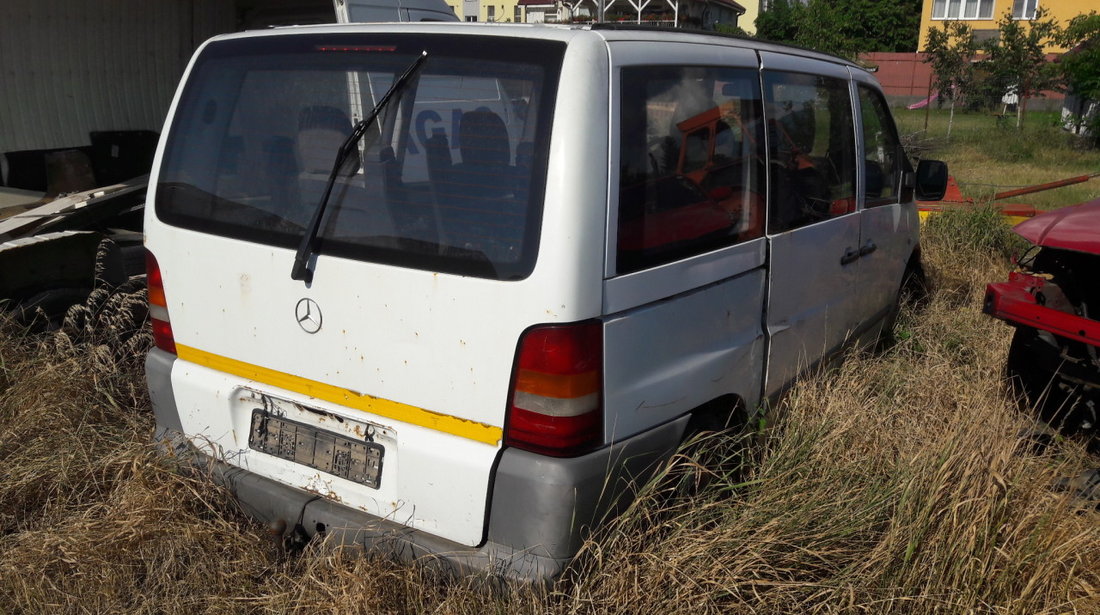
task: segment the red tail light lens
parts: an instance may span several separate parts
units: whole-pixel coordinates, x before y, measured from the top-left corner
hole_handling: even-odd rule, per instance
[[[521,338],[513,382],[504,444],[538,453],[559,457],[574,456],[590,450],[600,442],[602,432],[601,391],[603,354],[602,341],[602,323],[594,321],[569,325],[540,326],[527,331]]]
[[[155,346],[165,351],[173,354],[177,353],[169,316],[161,271],[153,253],[146,251],[146,264],[149,310]]]

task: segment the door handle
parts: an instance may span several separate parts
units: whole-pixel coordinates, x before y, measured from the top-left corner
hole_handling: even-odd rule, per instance
[[[860,248],[859,252],[859,256],[865,256],[872,253],[877,249],[877,245],[870,239],[866,244]]]
[[[854,262],[859,259],[861,255],[859,251],[853,248],[848,247],[840,261],[841,266]]]

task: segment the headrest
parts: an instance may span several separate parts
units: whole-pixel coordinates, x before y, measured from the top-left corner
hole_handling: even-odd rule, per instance
[[[299,128],[297,142],[297,152],[301,171],[308,173],[327,173],[335,161],[339,147],[351,132],[352,126],[348,116],[341,110],[328,106],[312,106],[302,109],[299,115]],[[358,162],[358,157],[354,156],[354,161]]]
[[[510,162],[511,155],[506,124],[497,114],[483,106],[473,111],[464,113],[461,118],[459,134],[459,144],[463,163],[486,166],[491,165],[507,166]]]

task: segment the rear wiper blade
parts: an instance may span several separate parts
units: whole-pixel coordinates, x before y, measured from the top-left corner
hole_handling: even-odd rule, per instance
[[[291,274],[292,280],[302,280],[308,284],[312,282],[313,272],[308,265],[308,261],[316,249],[320,225],[338,174],[350,155],[357,150],[357,144],[377,117],[388,103],[391,97],[401,91],[423,64],[428,55],[426,49],[401,75],[391,86],[368,115],[357,123],[338,149],[338,153],[319,203],[316,208],[296,253]]]

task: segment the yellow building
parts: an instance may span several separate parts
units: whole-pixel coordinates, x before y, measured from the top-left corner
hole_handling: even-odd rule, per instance
[[[761,0],[740,0],[739,2],[746,10],[744,14],[739,17],[738,21],[738,25],[749,34],[755,34],[756,30],[755,22],[760,12],[761,4]]]
[[[518,0],[445,0],[459,18],[464,21],[477,22],[524,22],[524,11]]]
[[[973,30],[978,41],[994,38],[997,32],[997,23],[1007,11],[1011,11],[1013,18],[1024,21],[1032,19],[1037,8],[1042,8],[1048,16],[1064,27],[1074,16],[1094,10],[1100,9],[1100,4],[1094,0],[923,0],[920,30],[919,49],[923,51],[927,43],[929,27],[941,27],[944,20],[956,20],[967,23]],[[1066,49],[1052,45],[1044,50],[1048,53],[1060,53]]]

